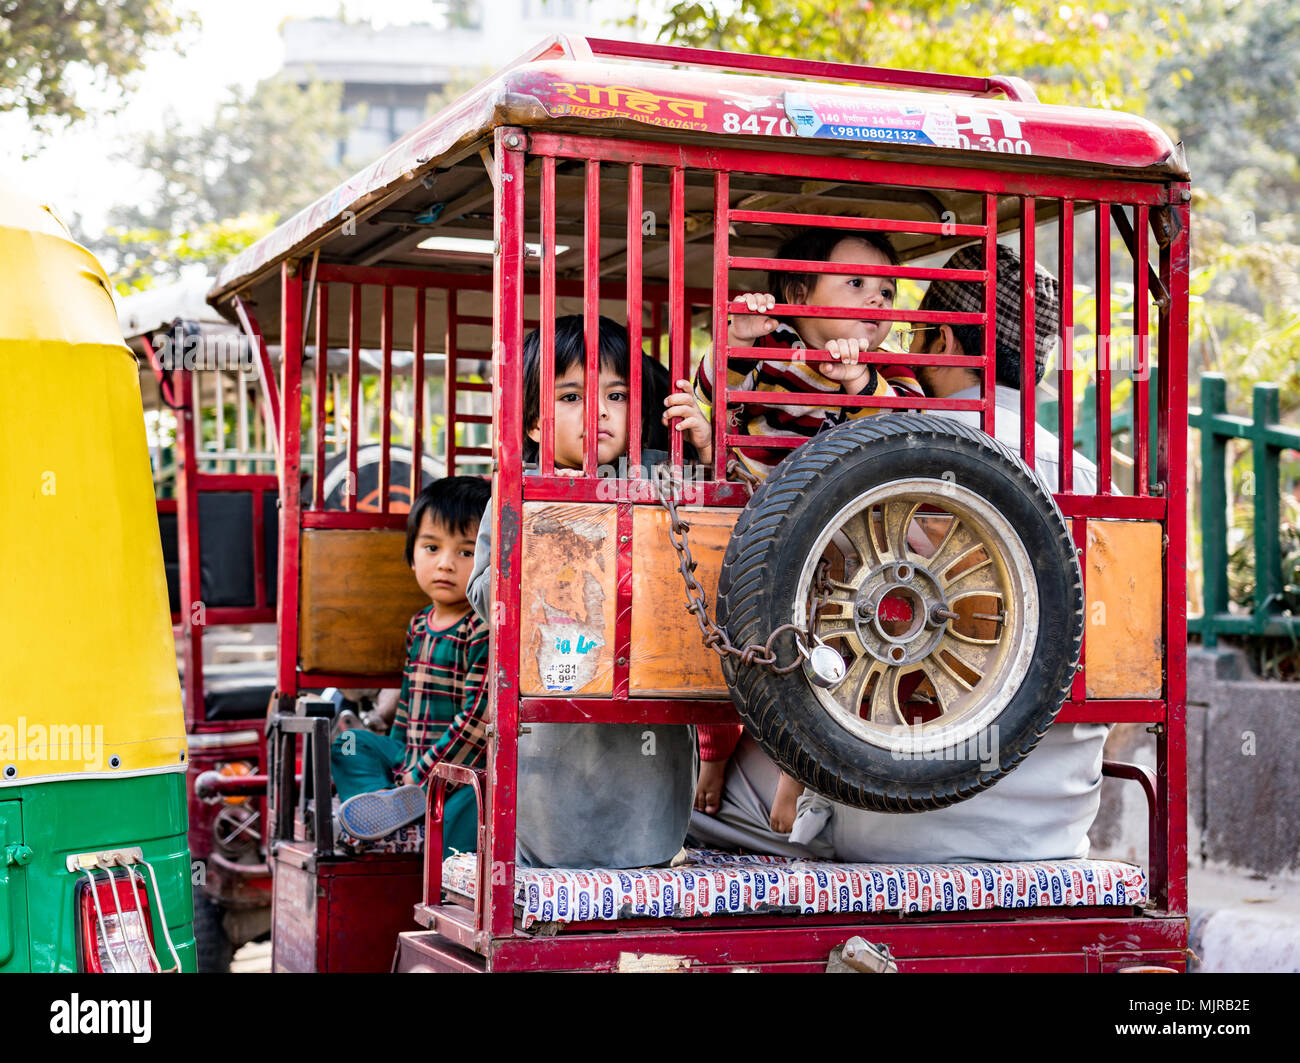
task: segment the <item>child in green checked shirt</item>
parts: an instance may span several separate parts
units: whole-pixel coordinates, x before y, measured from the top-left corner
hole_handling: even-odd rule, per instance
[[[331,769],[340,800],[339,826],[355,838],[374,841],[424,816],[426,786],[436,765],[442,761],[478,767],[484,760],[489,691],[487,683],[489,628],[472,610],[465,594],[473,563],[478,527],[490,496],[489,483],[478,477],[452,476],[427,485],[417,497],[408,517],[405,557],[431,604],[411,619],[407,635],[407,657],[394,725],[387,737],[362,729],[343,731],[331,746]],[[444,855],[475,849],[476,807],[471,787],[450,789],[444,808]]]

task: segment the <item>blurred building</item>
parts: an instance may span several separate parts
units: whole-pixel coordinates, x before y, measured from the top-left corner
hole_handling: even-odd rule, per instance
[[[335,161],[368,162],[426,118],[430,97],[446,90],[466,89],[551,34],[568,33],[583,35],[629,37],[631,30],[610,23],[625,12],[607,0],[472,0],[447,5],[450,26],[428,24],[375,26],[322,18],[287,20],[281,30],[285,48],[284,75],[302,85],[313,80],[343,84],[343,109],[357,118],[350,136],[338,145]]]

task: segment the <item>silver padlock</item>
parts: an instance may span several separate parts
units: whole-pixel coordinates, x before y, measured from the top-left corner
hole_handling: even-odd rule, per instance
[[[804,670],[811,682],[822,688],[830,688],[842,682],[846,674],[846,667],[840,654],[830,647],[822,643],[818,643],[805,655]]]

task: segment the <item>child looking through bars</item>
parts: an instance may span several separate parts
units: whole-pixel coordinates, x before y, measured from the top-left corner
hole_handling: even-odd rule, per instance
[[[913,371],[900,365],[877,366],[860,362],[859,354],[878,350],[894,328],[891,322],[873,316],[874,311],[893,309],[897,286],[893,277],[853,272],[801,272],[794,266],[769,273],[769,293],[746,293],[738,298],[751,310],[728,318],[727,345],[735,347],[825,350],[839,360],[835,364],[785,360],[728,360],[728,390],[771,393],[774,398],[788,392],[882,396],[923,394]],[[694,818],[691,832],[711,844],[780,850],[780,839],[791,831],[802,784],[774,767],[756,747],[746,743],[747,780],[734,786],[750,797],[743,812],[724,804],[725,778],[742,731],[738,726],[699,727],[701,767],[694,808],[708,818]],[[731,411],[732,428],[760,443],[764,436],[811,436],[842,421],[880,413],[881,407],[850,408],[777,402],[741,404]],[[806,230],[783,243],[776,257],[793,261],[883,267],[899,264],[889,240],[875,233],[817,228]],[[713,458],[712,410],[714,401],[713,358],[705,355],[692,383],[678,380],[679,391],[665,399],[664,424],[672,423],[708,462]],[[790,451],[780,448],[743,445],[736,448],[736,457],[748,472],[763,479]],[[860,317],[769,316],[778,303],[857,310]],[[724,828],[729,819],[736,819],[738,834]]]
[[[681,848],[690,816],[696,777],[695,738],[690,727],[677,725],[553,724],[533,722],[518,739],[517,860],[524,867],[640,867],[668,863]],[[599,318],[598,380],[592,389],[586,380],[585,319],[577,314],[555,320],[555,380],[542,380],[540,330],[532,331],[523,341],[524,461],[536,462],[540,443],[542,402],[553,402],[555,474],[581,477],[586,438],[586,402],[596,402],[598,476],[623,475],[629,437],[630,353],[626,329],[608,318]],[[491,527],[487,520],[480,527],[468,596],[480,618],[491,616]],[[663,432],[655,416],[642,416],[642,473],[669,461],[668,454],[651,446]],[[649,362],[643,364],[643,391],[653,388],[656,375]],[[605,601],[601,607],[613,610],[615,602]]]

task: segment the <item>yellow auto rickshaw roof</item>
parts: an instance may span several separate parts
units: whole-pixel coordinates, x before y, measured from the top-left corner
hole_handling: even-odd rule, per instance
[[[0,180],[0,362],[5,376],[0,396],[0,685],[0,794],[8,788],[63,778],[110,777],[185,770],[186,742],[160,539],[135,359],[122,340],[106,275],[93,255],[73,240],[52,211]]]

